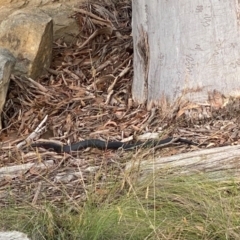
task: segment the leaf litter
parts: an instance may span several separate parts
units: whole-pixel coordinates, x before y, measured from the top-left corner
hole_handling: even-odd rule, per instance
[[[1,133],[0,192],[0,205],[10,204],[12,198],[19,202],[26,202],[36,204],[41,200],[46,201],[61,202],[67,196],[73,202],[80,199],[81,204],[85,201],[87,196],[86,191],[93,188],[92,183],[97,181],[94,191],[107,193],[108,183],[124,178],[123,174],[124,164],[129,158],[121,151],[101,151],[93,149],[71,154],[59,154],[41,149],[17,149],[16,145],[27,139],[39,125],[43,119],[47,118],[40,138],[54,140],[67,144],[90,138],[96,138],[108,141],[134,140],[138,135],[149,133],[157,133],[162,137],[169,135],[180,136],[200,143],[204,143],[210,147],[238,143],[239,136],[238,117],[232,118],[232,110],[228,111],[214,119],[196,123],[182,118],[169,120],[159,109],[155,108],[148,112],[144,106],[138,106],[133,103],[131,92],[133,73],[133,40],[131,34],[131,1],[123,0],[116,3],[109,1],[94,1],[81,4],[80,8],[75,8],[75,14],[71,17],[75,18],[79,26],[79,32],[75,43],[67,44],[61,39],[55,42],[53,48],[53,61],[46,74],[35,81],[28,78],[12,76],[6,103],[3,114],[3,124],[4,128]],[[159,151],[164,156],[189,151],[188,146],[177,146],[173,148]],[[134,151],[130,154],[138,154],[138,151]]]

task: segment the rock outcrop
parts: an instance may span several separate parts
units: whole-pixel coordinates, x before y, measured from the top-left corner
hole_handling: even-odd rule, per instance
[[[0,46],[5,48],[9,50],[13,54],[17,61],[13,73],[17,75],[25,75],[34,79],[35,79],[43,73],[45,68],[49,68],[51,61],[52,52],[53,32],[53,23],[52,18],[45,13],[40,10],[36,9],[27,9],[23,10],[19,10],[10,15],[9,17],[0,24]]]
[[[33,9],[37,9],[41,10],[47,14],[52,18],[54,23],[53,28],[53,34],[54,40],[60,38],[64,38],[64,41],[69,43],[70,42],[75,41],[75,36],[78,32],[78,26],[73,18],[70,18],[73,12],[73,7],[78,5],[82,0],[56,0],[58,1],[52,0],[33,0],[29,1],[25,0],[0,0],[0,23],[10,15],[16,11],[21,9],[23,10],[31,8]]]

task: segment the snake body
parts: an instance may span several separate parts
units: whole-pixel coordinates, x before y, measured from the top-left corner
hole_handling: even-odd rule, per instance
[[[121,142],[117,141],[105,141],[97,139],[90,139],[71,144],[72,145],[63,145],[53,142],[44,142],[34,143],[30,145],[30,146],[34,148],[36,147],[40,147],[45,149],[52,150],[58,153],[69,153],[73,151],[77,151],[82,150],[89,147],[101,149],[100,150],[112,149],[115,150],[121,148],[125,150],[130,150],[140,146],[143,147],[149,146],[152,147],[159,146],[173,142],[180,143],[182,143],[192,145],[198,145],[190,140],[179,138],[174,141],[174,138],[170,137],[162,140],[148,140],[144,142],[128,143]]]

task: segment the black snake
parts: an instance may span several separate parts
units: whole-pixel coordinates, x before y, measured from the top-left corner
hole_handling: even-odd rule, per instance
[[[148,147],[164,146],[165,144],[178,143],[182,143],[192,145],[199,145],[187,139],[177,138],[175,139],[171,137],[161,140],[148,140],[144,142],[128,143],[121,142],[117,141],[105,141],[97,139],[90,139],[71,144],[72,145],[63,145],[58,143],[52,142],[40,142],[31,144],[30,146],[35,148],[36,147],[40,147],[45,149],[52,150],[58,153],[69,153],[72,151],[77,151],[90,147],[97,148],[103,150],[109,149],[113,149],[115,150],[121,148],[125,150],[129,150],[133,149],[137,147],[145,147],[150,146]]]

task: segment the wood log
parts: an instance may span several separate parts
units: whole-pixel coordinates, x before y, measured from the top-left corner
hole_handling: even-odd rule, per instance
[[[220,147],[209,149],[200,150],[176,155],[167,157],[154,158],[146,160],[141,160],[141,159],[137,162],[130,161],[126,166],[126,171],[133,172],[138,172],[140,177],[138,178],[141,180],[145,179],[146,177],[158,172],[175,174],[177,175],[196,174],[201,173],[199,174],[207,173],[210,179],[217,180],[229,180],[230,177],[236,181],[240,181],[240,145],[236,145],[234,146],[230,146]]]
[[[10,179],[15,178],[22,175],[27,171],[31,169],[33,167],[39,170],[42,170],[47,169],[53,166],[54,165],[54,161],[53,160],[49,160],[41,163],[29,163],[17,165],[12,166],[8,166],[0,168],[0,180],[2,180],[8,178]]]

